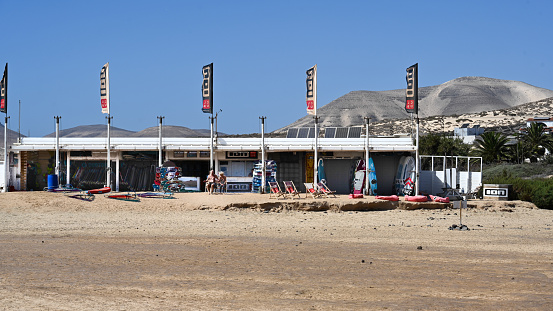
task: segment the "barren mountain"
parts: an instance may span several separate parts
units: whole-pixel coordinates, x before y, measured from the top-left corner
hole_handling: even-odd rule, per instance
[[[526,103],[540,100],[553,96],[553,91],[537,87],[518,81],[503,80],[481,77],[462,77],[439,85],[419,88],[419,116],[423,117],[456,115],[466,113],[478,113],[485,111],[505,109]],[[405,109],[405,89],[386,91],[353,91],[319,108],[317,114],[320,118],[319,124],[323,127],[342,127],[360,125],[364,124],[363,117],[370,117],[372,123],[388,119],[399,119],[410,118]],[[301,118],[295,122],[276,131],[281,133],[292,127],[313,127],[313,117],[309,115]]]
[[[101,124],[95,125],[84,125],[71,128],[67,129],[60,130],[60,137],[107,137],[107,125]],[[110,137],[127,137],[135,133],[135,132],[115,127],[112,126],[110,130]],[[55,137],[56,133],[54,132],[44,136],[45,137]]]
[[[210,131],[207,132],[207,135],[202,131],[193,130],[186,127],[178,126],[162,126],[162,133],[163,137],[200,137],[205,136],[210,137]],[[135,137],[159,137],[159,127],[151,127],[135,133],[128,136]]]
[[[107,137],[107,125],[97,124],[99,125],[84,125],[66,129],[60,130],[60,137]],[[163,125],[163,137],[209,137],[211,131],[207,130],[193,130],[186,127],[179,126]],[[159,134],[157,126],[148,128],[138,132],[131,131],[111,126],[110,137],[158,137]],[[55,132],[54,132],[43,137],[55,137]]]
[[[508,134],[512,134],[526,126],[526,122],[529,118],[540,117],[552,117],[553,107],[553,97],[548,98],[504,109],[484,111],[477,113],[470,113],[457,115],[441,116],[434,116],[420,119],[420,134],[431,133],[452,132],[455,127],[460,127],[464,124],[469,124],[470,127],[478,125],[488,130],[500,131]],[[414,129],[414,123],[409,119],[406,118],[402,119],[389,119],[370,123],[370,135],[390,135],[402,133],[411,133]]]

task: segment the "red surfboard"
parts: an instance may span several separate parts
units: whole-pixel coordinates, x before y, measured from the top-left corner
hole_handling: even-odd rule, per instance
[[[103,188],[88,190],[87,193],[90,194],[98,194],[107,193],[111,192],[111,188],[109,187],[105,187]]]

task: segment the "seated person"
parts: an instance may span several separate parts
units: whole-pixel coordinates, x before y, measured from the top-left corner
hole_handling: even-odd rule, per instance
[[[217,175],[215,175],[213,170],[211,170],[206,180],[206,188],[209,192],[209,194],[212,194],[218,181]]]
[[[225,192],[226,188],[227,180],[226,175],[225,177],[224,172],[221,171],[219,174],[219,179],[218,177],[219,182],[218,183],[220,191],[221,192]]]

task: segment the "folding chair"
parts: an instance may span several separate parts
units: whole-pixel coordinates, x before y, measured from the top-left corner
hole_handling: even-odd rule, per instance
[[[323,195],[326,197],[330,197],[330,195],[334,196],[336,198],[335,191],[331,191],[325,183],[321,182],[319,182],[318,184],[317,182],[318,191]]]
[[[270,190],[271,190],[269,198],[270,197],[274,196],[273,195],[277,198],[281,197],[286,198],[286,194],[285,193],[281,191],[279,184],[276,182],[269,182]]]
[[[283,181],[284,187],[287,193],[293,198],[294,198],[297,194],[298,198],[300,198],[300,194],[297,190],[293,182],[294,181]]]
[[[308,193],[311,194],[312,197],[315,198],[319,197],[320,195],[319,191],[317,191],[314,187],[313,183],[304,183],[304,185],[306,189],[306,199]]]

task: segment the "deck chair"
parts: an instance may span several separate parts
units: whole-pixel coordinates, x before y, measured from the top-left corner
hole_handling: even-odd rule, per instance
[[[276,182],[268,182],[268,183],[270,187],[270,196],[268,197],[272,197],[273,195],[277,198],[281,197],[286,198],[286,194],[285,193],[281,191],[279,184]]]
[[[306,189],[306,197],[307,199],[307,194],[311,194],[312,197],[315,198],[319,197],[320,195],[319,191],[316,190],[313,184],[314,183],[304,183],[304,185]]]
[[[300,194],[297,190],[293,182],[294,181],[283,181],[284,187],[286,191],[291,197],[292,198],[294,198],[294,196],[298,196],[298,198],[300,198]]]
[[[330,197],[330,195],[331,195],[336,198],[335,191],[331,191],[325,183],[321,182],[319,182],[318,184],[317,182],[318,191],[323,195],[326,197]]]

